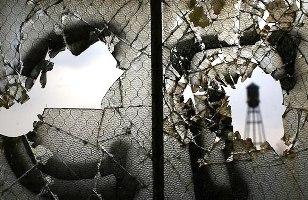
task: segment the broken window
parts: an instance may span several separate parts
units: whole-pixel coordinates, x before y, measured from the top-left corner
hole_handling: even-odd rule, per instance
[[[80,55],[76,57],[68,50],[62,51],[55,57],[48,60],[54,64],[52,72],[48,73],[48,82],[43,89],[41,85],[37,80],[29,92],[30,99],[23,104],[15,104],[9,109],[3,109],[0,114],[0,120],[3,124],[0,128],[0,133],[7,136],[17,136],[26,134],[33,129],[33,122],[38,120],[37,115],[42,114],[44,108],[76,108],[101,109],[101,100],[102,98],[110,87],[119,77],[122,73],[122,70],[116,68],[116,61],[109,52],[107,46],[101,42],[97,42],[91,46]]]
[[[34,122],[31,131],[25,136],[13,138],[2,137],[3,145],[1,160],[3,183],[1,191],[1,199],[40,199],[44,198],[59,199],[131,199],[138,196],[143,197],[151,195],[150,124],[151,126],[150,107],[151,103],[149,54],[149,2],[122,2],[114,3],[110,1],[103,2],[55,1],[29,1],[22,3],[4,1],[1,11],[1,15],[11,15],[11,11],[19,13],[17,21],[7,19],[1,22],[1,50],[3,75],[1,85],[1,109],[10,109],[14,104],[23,103],[21,107],[36,97],[30,95],[38,83],[45,87],[40,93],[48,92],[48,87],[63,83],[61,77],[68,69],[71,76],[62,78],[71,79],[83,96],[73,96],[74,88],[67,92],[61,91],[61,95],[79,99],[75,101],[56,104],[56,99],[47,105]],[[91,53],[92,63],[79,61],[75,64],[72,58],[61,58],[61,54],[72,54],[80,58],[102,41],[116,60],[113,65],[118,67],[111,72],[117,76],[108,73],[108,58],[101,55],[96,59],[94,53],[100,54],[97,50]],[[92,75],[83,85],[81,78],[87,75]],[[69,68],[61,67],[61,60],[70,64]],[[101,69],[95,69],[94,62],[101,62]],[[62,71],[57,76],[51,77],[53,72],[57,73],[57,69]],[[90,92],[98,95],[101,99],[94,99]],[[102,87],[109,89],[105,95]],[[81,99],[88,102],[80,105]],[[58,96],[54,89],[52,95]],[[95,100],[95,107],[90,104]],[[94,109],[98,104],[100,109]],[[79,65],[87,69],[82,69]]]
[[[57,68],[57,59],[61,60],[61,53],[78,59],[97,45],[104,44],[115,59],[114,77],[107,74],[107,63],[100,71],[89,66],[80,72],[81,77],[94,70],[85,86],[78,77],[78,65],[87,66],[81,60],[69,67],[70,80],[82,93],[86,103],[82,106],[76,102],[82,99],[62,91],[60,95],[66,95],[74,100],[63,106],[45,104],[27,134],[17,137],[1,136],[0,173],[2,199],[151,199],[159,190],[166,199],[304,199],[308,196],[306,188],[307,175],[304,169],[307,161],[306,106],[306,71],[307,67],[306,54],[307,3],[299,0],[270,0],[264,1],[218,0],[203,1],[195,0],[169,0],[161,2],[161,11],[153,9],[158,1],[116,1],[108,0],[78,1],[72,0],[30,1],[14,2],[7,0],[0,3],[0,40],[1,44],[0,65],[0,111],[3,116],[15,106],[24,107],[31,101],[36,99],[36,95],[32,95],[36,87],[42,86],[41,95],[53,86],[58,90],[65,67]],[[269,140],[257,148],[253,140],[242,137],[232,125],[233,112],[225,87],[235,88],[239,80],[248,80],[259,68],[271,77],[278,82],[282,92],[284,110],[280,114],[284,130],[282,140],[287,147],[283,147],[282,154],[278,153]],[[106,74],[110,82],[104,86],[109,89],[104,96],[99,86],[105,82],[94,80],[95,76],[103,80]],[[91,91],[101,97],[99,109],[92,103]],[[155,61],[160,52],[153,51],[155,38],[163,43],[155,50],[162,49],[162,55]],[[156,140],[163,130],[163,143],[151,146]],[[162,34],[153,27],[162,22]],[[162,157],[158,157],[157,150],[164,149]],[[163,81],[156,77],[163,70]],[[58,70],[60,76],[51,77]],[[151,116],[162,116],[162,121]],[[92,58],[94,63],[101,58]],[[93,57],[96,51],[89,54]]]
[[[286,148],[287,148],[281,138],[283,137],[284,131],[283,127],[282,116],[285,110],[285,106],[283,104],[283,95],[280,83],[264,72],[261,68],[257,67],[252,73],[251,77],[242,82],[240,80],[235,84],[234,89],[229,86],[229,87],[224,88],[228,98],[231,109],[233,132],[237,131],[241,134],[241,138],[245,139],[249,136],[255,144],[258,143],[257,148],[266,141],[275,149],[275,151],[281,155]],[[255,120],[256,138],[253,138],[252,130],[250,130],[250,134],[248,135],[247,127],[252,128],[251,124],[253,119],[248,119],[248,117],[252,118],[249,112],[247,101],[247,87],[252,83],[256,84],[259,88],[260,94],[260,100],[258,112],[255,116]],[[262,138],[262,133],[266,137]]]

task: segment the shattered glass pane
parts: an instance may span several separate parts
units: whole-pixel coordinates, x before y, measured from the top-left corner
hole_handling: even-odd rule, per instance
[[[69,50],[61,51],[56,57],[49,60],[50,62],[54,63],[54,67],[50,73],[48,73],[48,85],[45,81],[44,88],[37,80],[29,92],[30,99],[23,104],[15,104],[9,109],[2,109],[0,113],[0,133],[7,136],[17,136],[25,134],[33,129],[33,121],[38,120],[37,115],[41,114],[45,107],[52,108],[76,108],[101,109],[101,100],[104,95],[112,84],[117,80],[122,73],[122,70],[116,68],[116,61],[109,52],[107,46],[100,42],[97,42],[91,46],[79,56],[72,55]]]
[[[171,170],[178,172],[185,168],[190,167],[192,172],[189,176],[179,173],[177,187],[171,189],[179,191],[188,199],[303,199],[307,198],[306,187],[303,182],[298,183],[300,177],[305,176],[300,171],[306,162],[304,158],[306,141],[305,118],[305,80],[304,76],[307,66],[305,45],[307,4],[303,1],[281,0],[257,1],[226,0],[216,1],[205,1],[191,0],[183,1],[169,0],[164,3],[164,24],[163,30],[165,78],[164,115],[164,130],[167,138],[165,145],[177,140],[181,148],[187,152],[185,160],[190,162],[183,164],[183,152],[177,153],[182,156],[176,160],[165,151],[165,172],[170,162],[179,164]],[[258,149],[253,138],[243,138],[244,133],[234,132],[232,125],[232,116],[230,104],[225,91],[226,87],[233,88],[239,80],[244,81],[251,77],[256,68],[260,68],[279,82],[283,94],[283,105],[287,108],[280,115],[283,120],[284,136],[280,135],[284,143],[283,155],[278,155],[269,142],[264,142]],[[242,113],[246,112],[246,103],[240,106],[238,101],[237,106],[242,108]],[[176,200],[172,194],[167,189],[166,196]],[[245,119],[240,124],[245,127]],[[243,97],[232,97],[239,100]],[[178,151],[174,145],[174,152]]]
[[[250,78],[246,79],[243,83],[239,80],[234,89],[229,86],[224,88],[226,93],[229,97],[229,103],[231,107],[232,121],[233,131],[238,131],[243,139],[248,138],[246,137],[252,138],[254,143],[258,143],[256,146],[258,149],[263,142],[268,141],[275,151],[281,155],[283,154],[283,152],[287,147],[281,139],[283,136],[283,130],[282,115],[286,109],[282,104],[282,93],[281,86],[278,81],[272,78],[269,74],[265,74],[262,69],[256,68],[253,72]],[[247,86],[252,83],[257,84],[260,92],[259,115],[255,115],[258,121],[257,126],[255,126],[256,132],[261,134],[256,134],[256,138],[253,138],[252,131],[245,131],[247,127],[252,128],[254,127],[250,124],[247,124],[247,121],[253,121],[247,117],[254,117],[248,114],[249,110],[246,105],[247,105],[247,94],[246,96]],[[262,138],[261,132],[264,134],[265,138]],[[264,130],[257,130],[261,128]],[[264,127],[260,127],[261,124]]]
[[[22,107],[36,97],[30,93],[38,86],[43,86],[42,93],[58,79],[52,80],[51,74],[57,69],[53,59],[68,51],[74,56],[80,57],[94,45],[104,43],[116,61],[119,78],[111,79],[107,92],[101,99],[100,108],[94,109],[89,106],[81,108],[73,104],[63,107],[46,105],[34,122],[32,130],[24,136],[14,137],[1,136],[0,173],[1,199],[153,199],[153,168],[152,125],[152,83],[159,80],[152,79],[151,34],[156,30],[151,30],[150,23],[156,14],[162,14],[163,32],[162,36],[163,64],[163,104],[164,158],[164,194],[166,199],[308,199],[307,166],[307,88],[307,21],[308,3],[302,0],[208,0],[162,0],[162,13],[150,13],[150,0],[90,0],[24,0],[18,1],[2,0],[0,4],[0,111],[13,109],[17,105]],[[237,82],[248,80],[258,68],[278,81],[282,90],[283,104],[286,108],[282,115],[284,132],[282,139],[286,146],[281,156],[267,140],[257,148],[253,138],[246,138],[232,127],[232,111],[225,87],[234,88]],[[80,90],[94,91],[99,94],[98,81],[90,80],[91,86],[79,85]],[[74,84],[78,85],[80,80],[73,79]]]
[[[148,1],[69,1],[64,0],[40,1],[24,1],[19,2],[1,1],[1,24],[0,109],[4,117],[9,117],[2,110],[6,109],[11,110],[17,105],[23,108],[32,100],[40,102],[43,107],[39,108],[38,118],[32,121],[33,126],[25,136],[11,137],[1,136],[1,199],[149,199],[152,195],[151,128],[151,80],[150,57],[150,7]],[[44,94],[51,101],[40,101]],[[115,57],[113,61],[108,58],[108,53]],[[103,45],[98,48],[105,48],[104,52],[98,50],[97,45]],[[72,83],[74,87],[65,84],[65,80]],[[35,105],[30,107],[32,112],[36,112]],[[43,87],[36,95],[36,87]],[[87,53],[91,58],[81,59]],[[110,67],[116,65],[117,69],[113,68],[110,75]],[[99,65],[100,69],[95,68],[94,65]]]

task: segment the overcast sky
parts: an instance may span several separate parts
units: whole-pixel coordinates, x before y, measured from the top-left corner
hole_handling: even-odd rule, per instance
[[[258,68],[253,71],[252,77],[243,82],[239,80],[236,85],[236,89],[232,89],[231,87],[225,88],[228,96],[230,96],[229,100],[230,102],[232,113],[232,121],[234,131],[239,131],[243,138],[244,134],[245,124],[247,108],[247,104],[246,87],[253,82],[259,86],[260,98],[260,107],[262,115],[266,138],[273,148],[281,153],[281,150],[284,145],[281,139],[283,135],[283,130],[282,115],[284,112],[285,108],[282,104],[283,100],[281,87],[279,82],[274,80],[270,75],[264,73],[262,69]]]
[[[37,81],[29,93],[30,100],[22,105],[16,103],[8,110],[0,107],[0,134],[8,136],[16,136],[24,134],[33,129],[32,123],[38,120],[37,114],[42,114],[45,107],[52,108],[92,108],[101,109],[101,101],[104,95],[110,87],[122,73],[122,70],[116,68],[116,61],[109,52],[106,45],[101,42],[97,42],[90,47],[79,56],[74,56],[67,50],[58,54],[55,59],[50,60],[55,63],[54,69],[47,74],[47,83],[46,88],[42,89],[38,79]]]

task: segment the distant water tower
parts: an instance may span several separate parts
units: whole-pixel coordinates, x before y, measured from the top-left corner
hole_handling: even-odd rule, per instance
[[[259,88],[256,84],[252,83],[247,87],[247,105],[248,103],[246,119],[245,132],[245,138],[251,138],[253,142],[255,145],[259,145],[266,141],[265,133],[263,124],[262,117],[259,105],[260,102],[259,97]]]

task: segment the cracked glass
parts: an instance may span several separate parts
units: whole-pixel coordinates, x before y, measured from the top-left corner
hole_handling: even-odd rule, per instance
[[[1,199],[153,199],[153,191],[152,106],[152,85],[156,80],[152,78],[151,35],[151,20],[156,17],[150,10],[150,0],[93,0],[89,1],[69,0],[24,0],[18,1],[2,0],[0,7],[0,127],[10,127],[15,136],[1,132],[0,177]],[[168,199],[308,199],[306,166],[307,158],[306,92],[307,50],[306,45],[308,4],[302,0],[162,0],[162,39],[163,95],[163,111],[164,181],[164,197]],[[246,133],[232,126],[233,112],[230,101],[239,97],[229,97],[229,91],[239,87],[240,82],[251,80],[256,72],[260,73],[258,80],[264,82],[264,77],[270,76],[272,82],[266,82],[267,86],[276,84],[276,92],[268,86],[268,93],[280,95],[277,104],[283,108],[277,114],[283,129],[275,138],[281,139],[280,151],[269,141],[257,142],[255,137],[248,137]],[[51,89],[50,95],[43,94],[50,87],[58,89],[64,78],[68,79],[82,96],[76,97],[68,92]],[[37,102],[42,97],[47,98],[50,103],[43,103],[37,111],[30,107],[34,120],[30,119],[28,111],[21,110],[31,101]],[[85,92],[100,94],[98,104],[93,105],[86,100],[94,98]],[[17,131],[17,123],[24,122],[22,116],[29,117],[27,127],[21,125],[26,131]],[[70,65],[66,76],[60,59]],[[58,98],[63,100],[72,99],[65,104],[53,104]],[[85,62],[80,58],[89,51],[90,58]],[[97,47],[106,49],[95,58],[98,49],[90,52]],[[99,70],[91,67],[102,58]],[[111,75],[107,74],[108,66],[113,67]],[[246,103],[239,112],[246,113]],[[77,75],[80,66],[87,67]],[[105,85],[105,94],[99,85]],[[38,87],[37,96],[32,93]],[[77,105],[77,99],[85,104]],[[273,127],[278,126],[278,122],[273,122]]]

